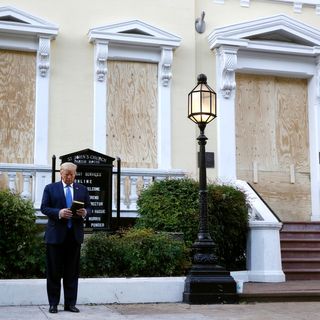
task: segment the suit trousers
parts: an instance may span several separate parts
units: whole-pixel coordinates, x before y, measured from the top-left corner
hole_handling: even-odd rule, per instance
[[[78,287],[80,252],[81,245],[74,238],[73,228],[67,230],[67,235],[65,241],[61,244],[47,244],[46,247],[47,287],[48,300],[50,305],[58,305],[60,300],[61,284],[61,279],[63,279],[64,299],[64,305],[76,305]]]

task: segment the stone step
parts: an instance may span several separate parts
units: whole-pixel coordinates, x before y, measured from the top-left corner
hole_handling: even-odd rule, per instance
[[[312,270],[316,270],[319,268],[320,264],[320,259],[314,258],[283,258],[282,261],[282,268],[287,271],[292,269],[295,270],[305,269]]]
[[[286,276],[286,280],[320,280],[320,222],[284,222],[280,233],[280,237],[282,260],[282,268]]]
[[[281,255],[282,259],[289,258],[315,258],[320,259],[320,248],[285,248],[281,249]]]
[[[240,302],[284,302],[307,301],[320,301],[320,281],[316,280],[288,281],[284,282],[278,283],[260,283],[250,282],[244,284],[243,293],[239,295]]]
[[[320,222],[283,222],[283,226],[282,227],[281,232],[292,231],[306,230],[311,231],[320,231]]]
[[[294,231],[282,231],[280,234],[280,238],[281,240],[292,239],[312,239],[319,240],[320,242],[320,230],[298,230]]]
[[[281,249],[290,248],[320,248],[320,239],[281,239]]]
[[[283,273],[284,272],[286,276],[286,280],[295,280],[293,281],[302,280],[320,280],[320,269],[283,269]]]

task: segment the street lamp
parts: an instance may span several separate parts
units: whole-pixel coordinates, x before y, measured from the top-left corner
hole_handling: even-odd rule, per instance
[[[199,176],[199,207],[200,211],[199,222],[199,229],[197,239],[193,245],[194,254],[192,260],[192,266],[186,279],[183,295],[183,301],[190,304],[199,304],[238,303],[238,298],[236,291],[236,284],[230,273],[222,267],[217,265],[217,260],[214,254],[214,249],[215,245],[210,235],[208,225],[207,200],[207,188],[205,148],[207,138],[204,133],[205,128],[207,124],[216,118],[216,93],[207,84],[207,78],[204,74],[200,74],[197,79],[198,81],[197,86],[188,94],[188,118],[197,124],[200,130],[200,134],[197,139],[200,147]]]

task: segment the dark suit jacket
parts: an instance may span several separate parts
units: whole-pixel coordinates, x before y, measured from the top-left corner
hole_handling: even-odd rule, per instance
[[[41,212],[48,216],[48,221],[45,236],[45,242],[48,244],[58,244],[63,242],[67,233],[67,219],[59,219],[59,211],[67,207],[62,181],[47,185],[44,190],[41,206]],[[91,211],[90,200],[87,188],[81,184],[73,183],[74,196],[73,199],[79,201],[84,202],[87,213],[87,218]],[[75,239],[79,243],[83,242],[84,235],[83,226],[83,219],[81,217],[73,219],[73,227]]]

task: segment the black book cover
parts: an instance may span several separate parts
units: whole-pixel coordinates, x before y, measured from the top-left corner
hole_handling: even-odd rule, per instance
[[[81,216],[77,215],[76,212],[78,209],[84,208],[84,202],[79,201],[75,201],[75,199],[72,203],[70,210],[72,211],[73,215],[73,217],[77,218],[81,218]]]

